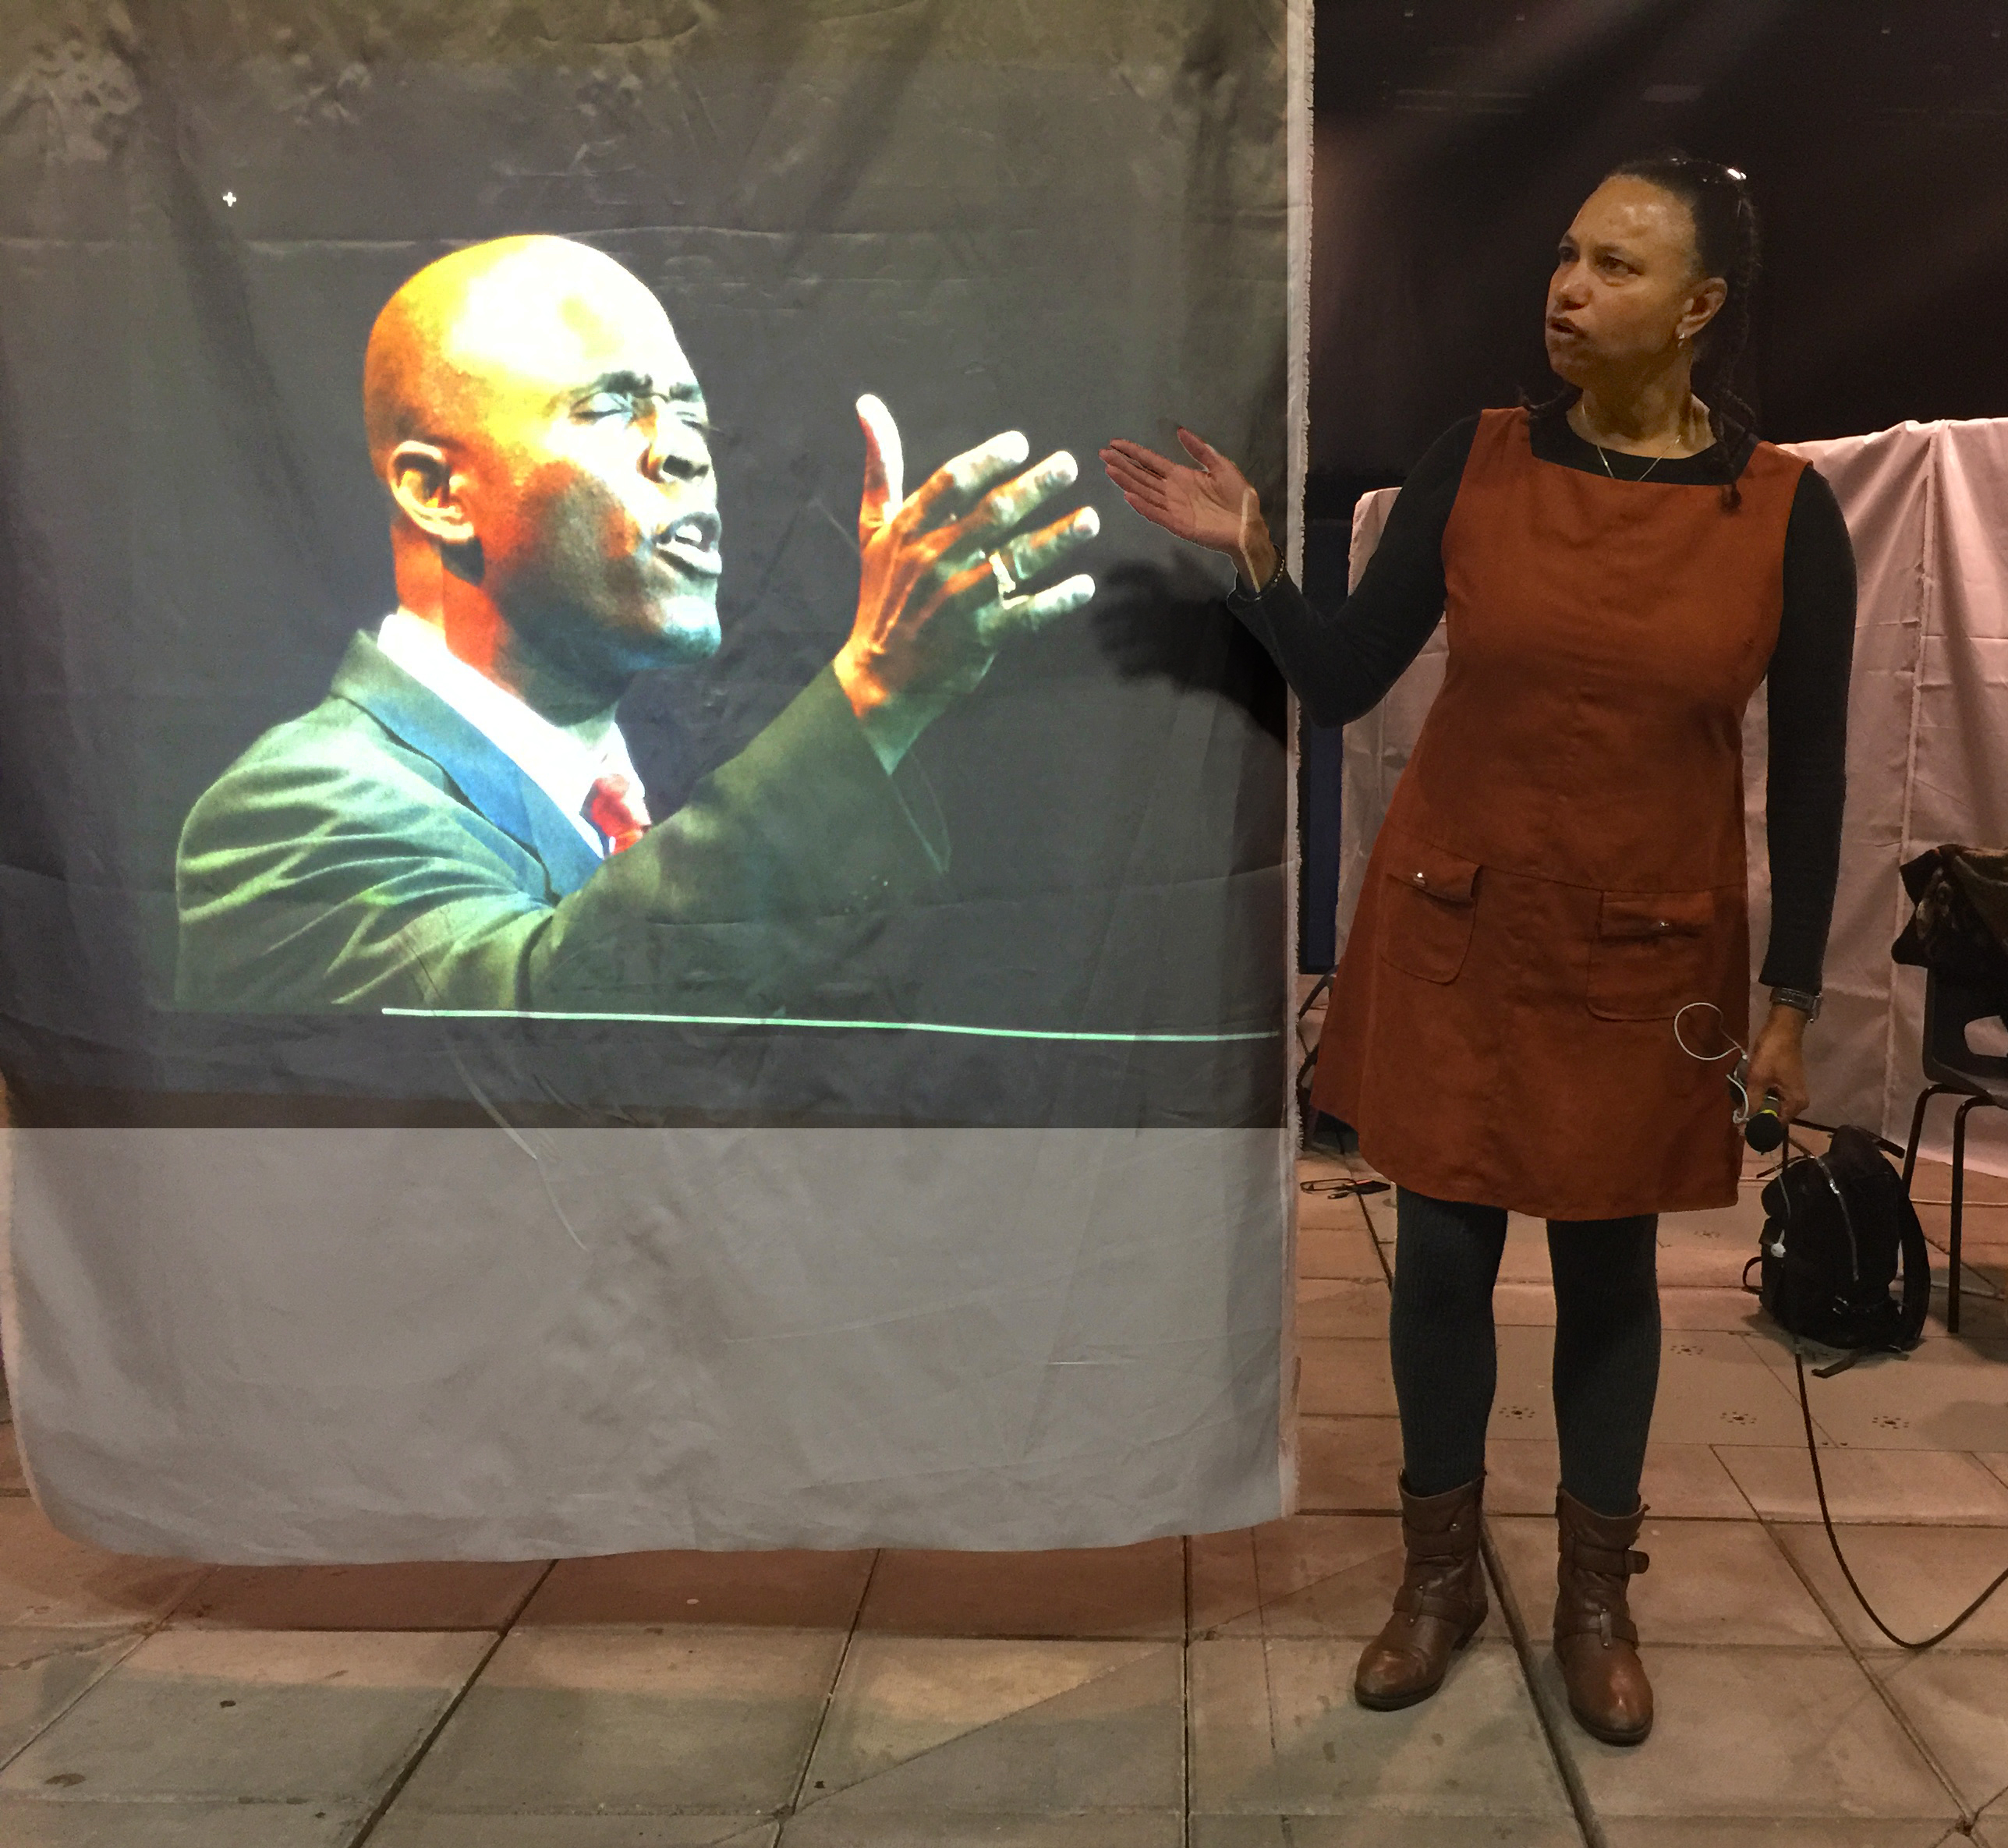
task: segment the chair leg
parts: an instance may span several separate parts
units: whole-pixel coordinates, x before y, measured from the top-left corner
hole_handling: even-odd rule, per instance
[[[1949,1237],[1949,1265],[1946,1328],[1949,1334],[1957,1334],[1960,1320],[1964,1145],[1967,1117],[1974,1108],[1994,1106],[1994,1099],[1985,1096],[1969,1096],[1956,1112],[1953,1123]]]
[[[1906,1193],[1909,1193],[1921,1144],[1921,1132],[1929,1103],[1934,1097],[1953,1092],[1957,1088],[1934,1082],[1922,1091],[1917,1099],[1907,1145],[1902,1177]]]

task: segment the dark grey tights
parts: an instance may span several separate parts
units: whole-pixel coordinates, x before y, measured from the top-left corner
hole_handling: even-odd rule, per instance
[[[1497,1372],[1492,1295],[1504,1246],[1507,1215],[1503,1209],[1437,1200],[1403,1188],[1397,1191],[1397,1239],[1390,1339],[1409,1491],[1425,1496],[1463,1485],[1480,1473]],[[1656,1270],[1656,1216],[1606,1220],[1547,1222],[1557,1318],[1552,1380],[1564,1489],[1599,1513],[1622,1517],[1634,1510],[1657,1383],[1661,1335]]]

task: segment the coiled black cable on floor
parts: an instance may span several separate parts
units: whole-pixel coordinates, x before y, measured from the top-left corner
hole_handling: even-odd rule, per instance
[[[1802,1352],[1795,1341],[1794,1352],[1798,1393],[1819,1510],[1826,1536],[1848,1588],[1876,1628],[1894,1644],[1907,1651],[1922,1652],[1944,1641],[1964,1626],[2008,1581],[2006,1567],[1956,1617],[1928,1637],[1915,1641],[1900,1636],[1880,1616],[1863,1591],[1846,1559],[1829,1512],[1810,1408]]]
[[[2008,1583],[2008,1567],[2005,1567],[1957,1616],[1928,1637],[1915,1640],[1904,1637],[1892,1629],[1868,1598],[1849,1565],[1831,1517],[1810,1407],[1802,1344],[1795,1336],[1793,1347],[1798,1397],[1822,1523],[1832,1551],[1848,1588],[1875,1627],[1895,1646],[1914,1652],[1930,1649],[1955,1634]],[[1794,1156],[1810,1153],[1788,1137],[1777,1168],[1768,1171],[1762,1179],[1768,1180],[1780,1173]],[[1886,1154],[1902,1157],[1904,1149],[1879,1135],[1873,1139]],[[1832,1126],[1803,1121],[1793,1126],[1832,1133]]]

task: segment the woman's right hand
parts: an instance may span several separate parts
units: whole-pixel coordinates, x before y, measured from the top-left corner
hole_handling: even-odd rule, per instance
[[[1266,583],[1276,568],[1277,554],[1255,490],[1235,464],[1182,426],[1177,431],[1181,444],[1199,466],[1196,468],[1179,465],[1137,444],[1118,438],[1099,452],[1107,473],[1131,508],[1175,536],[1233,558],[1246,586],[1252,590]]]

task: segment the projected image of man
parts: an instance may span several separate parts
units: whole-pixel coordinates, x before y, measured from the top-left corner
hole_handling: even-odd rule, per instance
[[[614,714],[637,674],[701,664],[717,650],[723,536],[701,387],[654,295],[611,257],[564,239],[529,236],[461,250],[408,280],[380,314],[365,356],[364,402],[372,463],[389,497],[398,609],[352,642],[322,703],[261,737],[194,805],[177,859],[179,1005],[228,1011],[366,1007],[735,1013],[779,1008],[841,963],[877,915],[937,878],[947,851],[927,794],[905,760],[919,734],[982,679],[1001,646],[1086,602],[1093,582],[1082,575],[1028,593],[1097,530],[1092,508],[1027,533],[1017,530],[1077,475],[1064,452],[1028,468],[1025,439],[1008,432],[944,465],[908,497],[897,426],[877,398],[859,401],[866,450],[856,620],[836,659],[740,754],[703,781],[676,813],[653,823]]]

